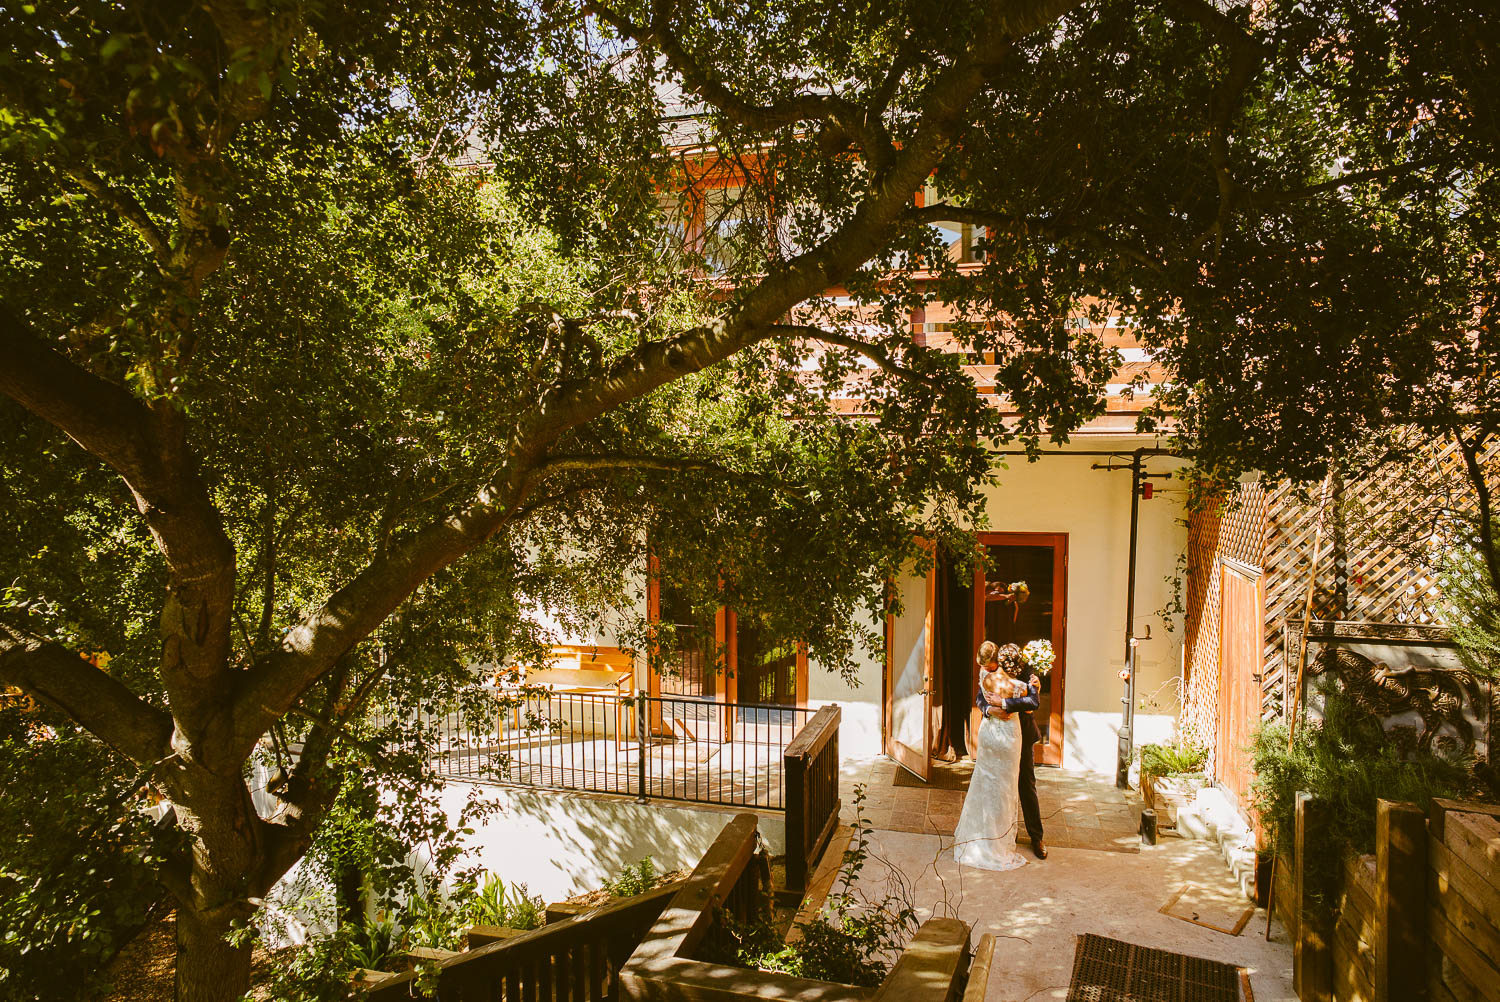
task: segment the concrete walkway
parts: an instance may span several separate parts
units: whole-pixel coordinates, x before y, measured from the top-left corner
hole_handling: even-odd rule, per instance
[[[921,918],[955,916],[972,924],[974,944],[987,932],[998,938],[986,1002],[1034,1002],[1066,998],[1077,936],[1085,932],[1242,966],[1249,971],[1255,1002],[1297,1002],[1291,986],[1291,950],[1284,931],[1277,925],[1271,942],[1265,940],[1265,911],[1258,910],[1237,936],[1161,912],[1189,884],[1229,901],[1244,901],[1215,845],[1173,837],[1134,852],[1060,846],[1064,818],[1055,815],[1048,823],[1049,858],[1005,873],[960,867],[951,859],[952,836],[932,829],[931,812],[944,816],[939,824],[947,828],[953,795],[929,796],[927,818],[891,804],[871,835],[871,857],[855,889],[868,900],[879,901],[896,886],[907,883]],[[1071,794],[1059,804],[1087,814],[1079,798],[1094,798],[1113,807],[1120,794],[1104,779],[1039,769],[1039,782]],[[849,772],[885,779],[885,770],[857,768]],[[1232,920],[1212,923],[1232,927]]]

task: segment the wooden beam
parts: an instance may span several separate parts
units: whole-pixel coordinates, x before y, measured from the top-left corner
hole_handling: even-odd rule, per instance
[[[1321,844],[1327,839],[1328,805],[1304,792],[1298,792],[1296,809],[1294,878],[1293,883],[1294,909],[1297,914],[1297,933],[1293,941],[1293,972],[1294,988],[1301,1002],[1333,1002],[1330,903],[1314,901],[1307,879],[1306,868],[1307,846]]]
[[[1413,804],[1377,800],[1376,861],[1374,915],[1374,989],[1376,1002],[1422,1002],[1426,1001],[1427,929],[1427,826],[1425,814]]]
[[[991,934],[985,934],[981,939],[976,949],[969,969],[968,978],[963,997],[962,1002],[984,1002],[987,988],[995,943],[995,937]]]
[[[969,950],[969,925],[961,920],[952,918],[938,918],[925,921],[903,952],[874,996],[876,1002],[956,1002],[958,984],[968,970]]]

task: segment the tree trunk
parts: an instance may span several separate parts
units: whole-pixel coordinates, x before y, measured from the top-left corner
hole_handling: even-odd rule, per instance
[[[251,902],[265,894],[274,879],[266,871],[266,833],[237,766],[214,772],[191,759],[178,775],[174,799],[179,825],[190,840],[190,851],[180,872],[185,881],[177,880],[176,1002],[232,1002],[248,991],[251,949],[247,928],[257,909]],[[238,947],[226,942],[231,933],[237,934]]]
[[[241,945],[233,946],[225,939],[231,931],[231,921],[227,916],[207,919],[184,907],[178,907],[176,923],[176,1002],[235,1002],[249,990],[252,945],[248,937],[242,937]]]

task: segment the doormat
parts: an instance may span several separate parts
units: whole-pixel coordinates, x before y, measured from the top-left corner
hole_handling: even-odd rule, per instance
[[[1247,900],[1238,885],[1223,887],[1210,887],[1190,882],[1178,891],[1159,910],[1164,914],[1232,936],[1239,936],[1254,914],[1254,906]]]
[[[1140,946],[1092,934],[1078,936],[1074,966],[1066,1002],[1252,1002],[1248,982],[1241,967]]]
[[[967,791],[974,766],[969,762],[944,763],[933,762],[930,770],[931,780],[925,782],[902,767],[896,769],[892,785],[899,788],[910,788]]]

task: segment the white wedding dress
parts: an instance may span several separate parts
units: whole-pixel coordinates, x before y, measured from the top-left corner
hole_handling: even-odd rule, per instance
[[[1015,849],[1020,817],[1018,787],[1021,746],[1020,719],[1014,713],[1007,721],[988,713],[980,723],[974,769],[955,834],[954,859],[962,865],[993,870],[1009,870],[1025,865],[1026,861]]]

